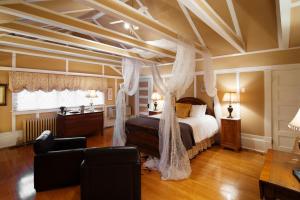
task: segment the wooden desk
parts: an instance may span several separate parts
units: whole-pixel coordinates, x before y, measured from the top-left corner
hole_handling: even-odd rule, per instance
[[[59,114],[57,116],[57,136],[60,137],[69,137],[86,136],[99,133],[103,134],[104,119],[103,118],[103,111],[96,111],[94,112],[88,112],[72,114],[73,113],[66,113],[65,115]]]
[[[265,198],[267,200],[273,200],[277,199],[284,200],[293,200],[300,199],[300,183],[294,176],[292,172],[293,168],[300,168],[300,155],[284,152],[269,149],[266,155],[265,162],[261,173],[259,182],[260,192],[261,199]]]

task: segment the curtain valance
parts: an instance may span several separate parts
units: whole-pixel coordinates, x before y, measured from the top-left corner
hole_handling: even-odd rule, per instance
[[[97,90],[101,91],[107,88],[107,79],[105,78],[91,77],[56,74],[37,73],[25,72],[10,72],[9,77],[9,87],[12,92],[19,92],[25,89],[29,91],[36,91],[41,90],[46,92],[54,90],[61,91],[66,89],[71,90]]]

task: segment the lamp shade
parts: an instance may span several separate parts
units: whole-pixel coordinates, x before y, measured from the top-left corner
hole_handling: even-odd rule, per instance
[[[223,97],[222,101],[224,102],[235,103],[239,102],[239,100],[238,96],[236,92],[226,92]]]
[[[157,101],[161,99],[161,95],[155,92],[154,92],[151,97],[151,98],[153,101]]]
[[[87,95],[85,96],[88,98],[97,98],[98,97],[95,90],[89,90]]]
[[[300,108],[297,113],[293,119],[288,125],[289,128],[297,131],[300,131]]]

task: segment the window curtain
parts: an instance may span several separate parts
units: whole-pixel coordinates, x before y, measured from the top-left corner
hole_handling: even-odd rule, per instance
[[[142,62],[133,59],[127,58],[123,58],[122,61],[122,74],[124,81],[125,82],[120,85],[120,89],[117,95],[116,104],[116,118],[114,127],[113,142],[113,146],[124,146],[126,142],[125,126],[126,112],[126,106],[125,95],[127,94],[131,96],[135,94],[138,88],[139,84],[139,82],[140,70],[143,64]]]
[[[56,74],[36,73],[24,72],[10,72],[9,77],[9,87],[12,92],[19,92],[25,89],[28,91],[36,91],[40,90],[46,92],[54,90],[61,91],[68,89],[69,90],[95,90],[102,91],[107,88],[107,79],[104,78],[79,76],[66,75]]]
[[[178,180],[188,178],[191,172],[190,162],[188,156],[188,154],[182,142],[179,124],[176,116],[175,109],[176,98],[178,98],[183,95],[187,88],[191,85],[195,71],[195,48],[191,45],[184,42],[179,42],[177,45],[177,51],[175,60],[172,71],[172,77],[168,80],[164,82],[159,73],[157,66],[152,67],[152,73],[155,85],[161,94],[164,94],[164,105],[159,126],[159,141],[160,159],[158,168],[161,174],[161,178],[164,180]]]
[[[202,52],[204,68],[204,83],[206,91],[207,94],[214,99],[214,110],[215,116],[217,120],[220,129],[221,124],[221,120],[222,112],[221,107],[218,96],[217,97],[216,79],[216,75],[214,69],[213,71],[212,59],[210,53],[207,51],[203,51],[205,52]]]

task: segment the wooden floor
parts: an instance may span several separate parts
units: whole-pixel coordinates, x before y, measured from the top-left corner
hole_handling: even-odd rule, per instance
[[[192,170],[192,174],[189,179],[181,181],[161,181],[159,173],[154,171],[142,170],[142,200],[215,200],[222,199],[231,200],[235,199],[242,200],[259,200],[259,195],[258,180],[264,159],[263,155],[253,152],[244,150],[239,153],[217,147],[214,147],[204,152],[191,161]],[[12,148],[0,150],[0,200],[20,199],[61,200],[76,200],[80,199],[80,186],[64,188],[45,192],[36,193],[33,187],[33,157],[32,146],[28,146]],[[105,130],[104,136],[93,136],[88,139],[88,146],[110,146],[113,129],[110,128]]]

